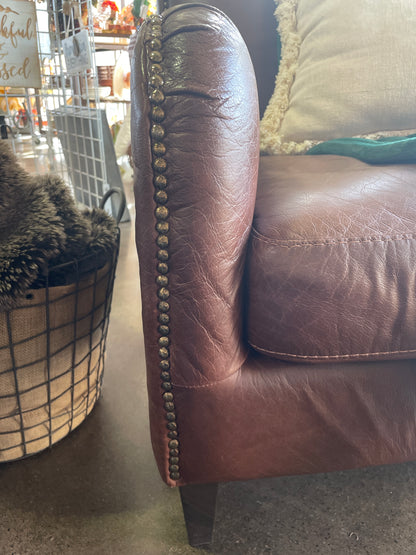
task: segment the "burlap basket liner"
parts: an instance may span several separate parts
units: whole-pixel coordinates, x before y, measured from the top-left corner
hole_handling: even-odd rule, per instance
[[[0,313],[0,462],[18,459],[40,451],[52,445],[64,437],[81,423],[91,411],[100,394],[104,364],[104,354],[112,288],[114,275],[112,265],[108,264],[74,284],[29,291],[25,299],[12,311]]]

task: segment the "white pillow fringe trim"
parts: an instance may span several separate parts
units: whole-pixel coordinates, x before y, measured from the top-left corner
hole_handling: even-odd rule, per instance
[[[278,134],[285,114],[289,106],[289,99],[291,87],[294,80],[297,68],[301,39],[297,31],[296,6],[298,0],[275,0],[277,5],[275,15],[278,21],[277,29],[281,39],[281,57],[274,93],[265,111],[264,116],[260,124],[260,148],[262,152],[269,154],[286,154],[301,153],[318,143],[320,141],[306,141],[302,143],[291,142],[283,143]]]
[[[275,0],[277,7],[275,13],[278,23],[277,29],[281,38],[281,58],[274,92],[265,111],[263,118],[260,124],[260,149],[263,154],[277,155],[282,154],[303,154],[312,147],[325,141],[317,140],[306,140],[302,142],[289,141],[284,143],[278,134],[285,114],[288,109],[291,86],[294,80],[297,68],[301,39],[297,31],[297,23],[296,12],[297,0]],[[380,132],[354,136],[356,138],[365,138],[375,140],[385,137],[404,136],[416,133],[414,129],[408,130]]]

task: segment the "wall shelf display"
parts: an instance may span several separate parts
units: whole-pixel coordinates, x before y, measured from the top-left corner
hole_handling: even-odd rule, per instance
[[[127,49],[130,41],[131,33],[127,35],[125,34],[103,33],[94,33],[94,41],[96,50],[118,50]]]

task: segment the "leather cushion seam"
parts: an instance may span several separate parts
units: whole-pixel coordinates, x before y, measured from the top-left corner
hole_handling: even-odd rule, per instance
[[[416,236],[415,234],[402,234],[394,236],[362,238],[345,238],[337,240],[335,239],[330,239],[322,241],[317,240],[313,241],[306,240],[301,242],[299,240],[283,239],[284,240],[271,239],[263,235],[254,228],[252,228],[252,234],[254,238],[268,244],[288,249],[309,246],[313,247],[318,246],[327,246],[347,244],[356,243],[360,244],[369,243],[375,243],[379,242],[384,243],[396,241],[415,240]],[[286,244],[288,243],[294,243],[292,244]]]
[[[263,353],[273,355],[284,357],[296,358],[308,360],[309,359],[326,359],[330,360],[355,358],[362,357],[366,357],[381,356],[392,355],[405,354],[416,353],[416,349],[405,350],[387,351],[381,352],[359,353],[355,353],[339,355],[302,355],[291,353],[286,353],[270,350],[260,347],[249,341],[249,344],[256,350]]]

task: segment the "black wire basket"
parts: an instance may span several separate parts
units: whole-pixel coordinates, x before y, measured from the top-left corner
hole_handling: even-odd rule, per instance
[[[93,408],[101,393],[107,333],[119,246],[119,229],[114,249],[106,254],[93,253],[76,260],[47,268],[37,286],[28,291],[25,298],[12,310],[0,312],[0,463],[27,457],[53,445],[82,423]],[[119,193],[122,199],[117,219],[118,223],[124,210],[125,202],[124,193],[114,189],[105,194],[100,206],[115,192]]]

